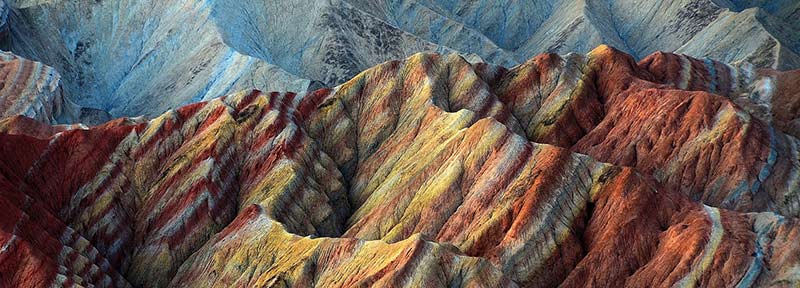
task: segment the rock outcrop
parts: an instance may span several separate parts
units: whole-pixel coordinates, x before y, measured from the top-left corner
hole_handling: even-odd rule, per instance
[[[23,115],[42,122],[51,124],[64,123],[81,123],[89,125],[97,125],[112,119],[107,112],[97,109],[78,106],[64,96],[61,84],[61,75],[54,69],[39,62],[28,60],[8,52],[1,52],[0,57],[0,116],[7,117],[18,115]]]
[[[783,198],[797,189],[798,159],[798,141],[787,123],[771,125],[771,119],[755,117],[729,99],[703,90],[709,90],[725,95],[740,97],[735,91],[760,91],[765,77],[743,70],[739,78],[730,71],[739,71],[717,62],[700,60],[671,54],[657,53],[644,59],[639,67],[632,58],[606,46],[601,46],[585,56],[572,54],[564,58],[551,54],[541,55],[508,72],[495,90],[501,101],[508,103],[530,140],[565,147],[617,165],[637,167],[671,189],[681,191],[695,199],[719,207],[751,211],[776,210],[788,215],[797,216],[796,200]],[[780,91],[779,101],[796,103],[796,88],[790,88]],[[791,103],[780,118],[792,118]],[[797,71],[784,75],[789,82],[780,85],[791,86],[791,78]],[[665,63],[659,58],[682,59]],[[660,71],[652,74],[645,69]]]
[[[151,2],[122,0],[100,1],[68,1],[8,0],[8,21],[0,14],[0,30],[7,25],[10,30],[5,49],[51,66],[61,73],[66,97],[81,105],[102,109],[116,116],[156,116],[170,109],[250,88],[268,91],[305,91],[319,83],[332,87],[348,80],[367,68],[388,60],[405,58],[417,52],[460,52],[474,62],[485,62],[511,67],[539,53],[585,53],[601,44],[609,44],[640,59],[656,51],[674,51],[696,57],[706,57],[725,62],[750,62],[761,68],[795,69],[800,67],[800,9],[796,1],[735,1],[687,0],[673,1],[635,0],[594,1],[428,0],[378,1],[366,0],[268,1],[170,0]]]
[[[797,102],[791,89],[765,90],[789,86],[798,73],[736,67],[667,53],[652,54],[637,64],[631,56],[603,45],[584,55],[542,54],[513,69],[470,63],[458,55],[418,54],[404,60],[387,62],[365,71],[340,86],[300,94],[246,91],[172,110],[150,120],[122,118],[88,129],[57,128],[20,117],[0,122],[0,256],[0,285],[13,287],[66,286],[203,287],[224,286],[317,287],[532,287],[619,286],[640,287],[693,286],[791,286],[800,284],[797,235],[800,215],[798,148],[791,110],[780,110]]]
[[[800,75],[794,71],[788,72],[780,72],[768,69],[757,69],[746,63],[737,66],[733,66],[708,59],[702,60],[677,54],[663,53],[655,53],[642,60],[639,65],[653,75],[658,82],[677,86],[681,90],[704,91],[728,97],[753,116],[773,125],[784,133],[800,138],[800,102],[796,100],[800,95],[800,87],[793,84],[800,82]]]

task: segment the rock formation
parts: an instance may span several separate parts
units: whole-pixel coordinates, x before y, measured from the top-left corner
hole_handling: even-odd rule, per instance
[[[14,287],[65,286],[178,287],[249,286],[290,287],[540,287],[795,286],[799,283],[799,164],[795,109],[798,89],[791,84],[800,72],[774,72],[667,53],[655,53],[640,61],[606,45],[585,54],[542,54],[511,69],[485,64],[471,64],[458,54],[416,54],[402,61],[389,61],[369,69],[341,85],[300,94],[247,91],[171,110],[148,121],[122,118],[89,129],[54,127],[21,117],[0,122],[0,286]]]
[[[50,65],[63,75],[63,86],[67,97],[80,105],[102,109],[116,116],[157,116],[169,109],[245,89],[256,88],[266,91],[305,91],[319,83],[332,87],[342,83],[365,69],[388,60],[405,58],[417,52],[460,52],[474,62],[485,62],[512,67],[539,53],[585,53],[600,44],[610,44],[640,59],[658,50],[670,51],[727,62],[750,62],[761,68],[795,69],[800,67],[800,3],[790,0],[768,1],[690,0],[669,1],[641,0],[588,1],[434,0],[375,1],[371,0],[264,1],[254,0],[73,1],[7,0],[9,9],[0,8],[0,29],[8,27],[10,32],[4,48],[24,57]]]
[[[80,123],[88,125],[100,124],[110,120],[111,116],[106,111],[88,107],[82,107],[74,103],[65,96],[62,89],[60,74],[52,68],[39,62],[28,60],[8,52],[0,52],[0,117],[10,117],[18,115],[23,115],[42,122],[54,124],[61,123]]]

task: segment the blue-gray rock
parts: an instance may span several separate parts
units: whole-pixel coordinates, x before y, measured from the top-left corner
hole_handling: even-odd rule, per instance
[[[388,60],[404,58],[417,52],[459,52],[471,61],[486,62],[510,67],[541,52],[584,53],[601,44],[608,44],[639,58],[656,51],[671,51],[728,62],[750,62],[759,67],[790,69],[800,67],[800,16],[798,1],[680,0],[671,1],[637,0],[522,1],[518,0],[303,0],[268,1],[178,0],[145,1],[133,0],[76,1],[56,0],[8,0],[9,7],[10,39],[5,47],[20,55],[52,66],[62,74],[65,94],[78,104],[107,110],[114,116],[156,115],[168,109],[244,89],[304,91],[316,87],[337,85],[369,67]]]

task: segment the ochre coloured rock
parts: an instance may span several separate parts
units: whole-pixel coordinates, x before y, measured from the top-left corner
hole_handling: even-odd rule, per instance
[[[511,69],[483,64],[473,65],[457,55],[417,54],[405,60],[387,62],[365,71],[341,85],[302,94],[246,91],[178,108],[146,122],[124,118],[90,128],[45,125],[21,116],[0,121],[0,287],[68,286],[141,287],[575,287],[717,287],[763,285],[797,286],[800,282],[798,232],[798,142],[791,127],[794,110],[777,111],[776,103],[795,106],[791,88],[772,91],[768,115],[735,102],[749,87],[763,92],[767,86],[721,78],[693,59],[671,54],[654,54],[637,64],[632,57],[604,45],[585,55],[542,55]],[[788,87],[798,72],[760,71],[752,79],[772,79],[774,87]],[[712,61],[715,71],[742,71]]]
[[[514,116],[524,124],[528,138],[534,142],[549,143],[587,154],[599,160],[623,166],[631,166],[653,177],[666,187],[683,193],[714,206],[745,211],[778,211],[785,215],[798,216],[799,211],[793,195],[798,186],[798,140],[789,129],[776,129],[767,118],[755,116],[728,98],[705,91],[686,91],[682,89],[706,90],[709,84],[696,84],[703,77],[683,78],[683,82],[666,80],[667,76],[697,66],[699,61],[680,69],[676,65],[664,65],[660,75],[646,71],[653,58],[681,58],[672,54],[658,53],[643,60],[640,67],[627,55],[607,46],[600,46],[586,56],[571,55],[564,59],[556,55],[542,55],[510,71],[494,91],[511,107]],[[733,91],[731,82],[707,80],[721,91]],[[786,72],[782,79],[789,79],[800,72]],[[531,79],[532,75],[545,75],[543,80]],[[794,95],[791,87],[783,95]]]
[[[800,102],[796,100],[800,94],[800,86],[796,85],[800,79],[800,74],[795,71],[782,72],[766,69],[755,69],[752,65],[742,64],[735,66],[707,59],[702,60],[682,55],[659,52],[655,53],[640,61],[639,66],[651,73],[657,82],[674,85],[680,89],[687,90],[704,91],[728,97],[754,116],[773,125],[785,133],[800,138]]]

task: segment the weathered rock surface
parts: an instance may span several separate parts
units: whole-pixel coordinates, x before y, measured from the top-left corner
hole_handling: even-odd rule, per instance
[[[0,15],[0,31],[6,25],[10,30],[6,48],[20,55],[52,66],[63,75],[64,92],[68,98],[81,105],[105,110],[116,116],[156,116],[169,109],[245,89],[256,88],[266,91],[307,91],[317,83],[333,86],[343,83],[365,69],[388,60],[405,58],[417,52],[459,52],[470,59],[511,67],[539,53],[585,53],[601,44],[609,44],[639,59],[656,51],[675,51],[697,57],[706,57],[725,62],[747,61],[759,67],[786,70],[800,67],[800,4],[793,0],[771,1],[683,0],[678,1],[632,0],[597,1],[431,0],[373,0],[259,1],[184,0],[148,1],[115,0],[107,1],[72,1],[8,0],[8,22]]]
[[[798,141],[786,119],[794,117],[774,103],[796,104],[797,98],[780,89],[764,94],[766,87],[783,87],[799,73],[755,70],[665,53],[654,54],[641,61],[604,45],[586,55],[540,55],[513,69],[468,62],[458,55],[417,54],[405,60],[385,62],[334,88],[300,94],[248,91],[171,110],[148,121],[124,118],[91,128],[52,127],[20,116],[0,122],[0,212],[0,285],[13,287],[66,286],[210,287],[215,286],[328,287],[482,287],[625,286],[629,287],[799,285],[798,240]],[[760,111],[734,104],[741,100],[764,109]],[[767,99],[748,97],[756,91]]]

